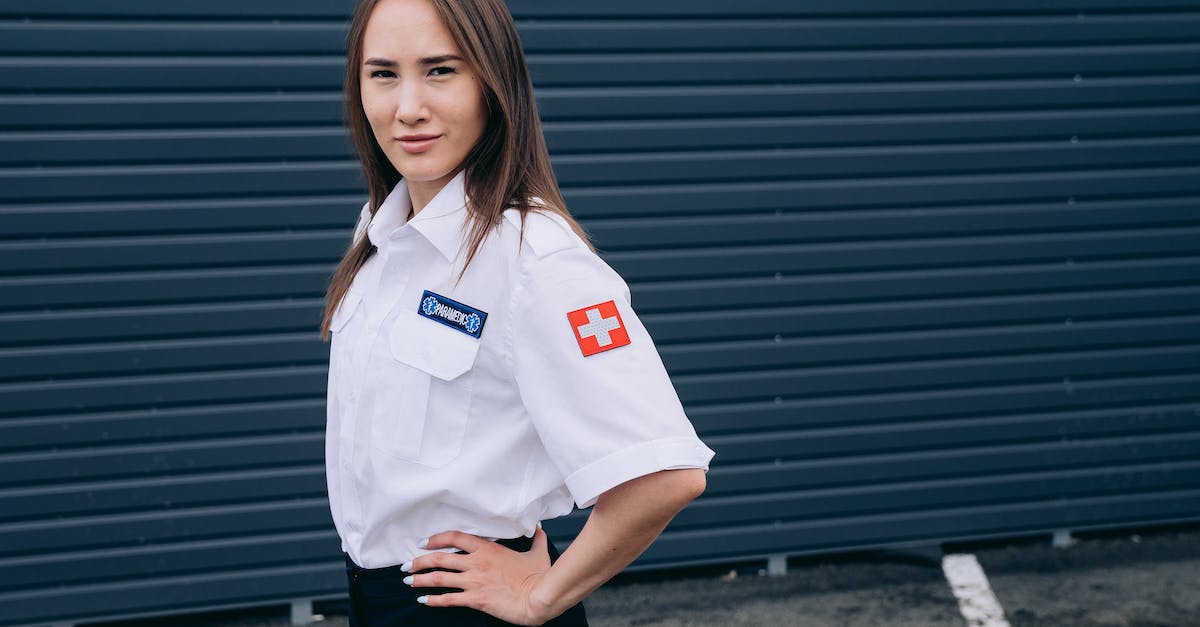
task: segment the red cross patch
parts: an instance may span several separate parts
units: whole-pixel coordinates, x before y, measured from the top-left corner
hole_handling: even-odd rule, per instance
[[[584,357],[629,344],[630,340],[614,301],[610,301],[582,308],[568,313],[567,316]]]

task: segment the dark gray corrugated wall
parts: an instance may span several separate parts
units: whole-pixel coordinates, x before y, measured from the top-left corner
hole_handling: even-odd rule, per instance
[[[722,1],[617,0],[599,3],[514,0],[557,169],[569,202],[628,281],[700,433],[717,452],[707,491],[637,563],[642,567],[1200,518],[1200,0]],[[113,0],[25,0],[0,6],[0,624],[79,620],[335,596],[344,588],[324,494],[322,441],[326,346],[314,337],[322,292],[364,195],[337,119],[347,1]],[[546,527],[564,542],[583,524],[579,512]]]

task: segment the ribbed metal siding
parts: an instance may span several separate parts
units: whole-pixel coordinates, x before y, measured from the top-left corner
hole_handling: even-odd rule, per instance
[[[557,170],[570,205],[627,280],[701,435],[718,451],[706,495],[684,511],[636,566],[642,567],[1200,517],[1200,202],[1200,2],[943,1],[939,2],[621,1],[588,4],[514,0]],[[343,588],[321,469],[326,346],[314,338],[322,291],[364,193],[338,123],[338,89],[347,3],[306,0],[244,2],[34,0],[0,5],[0,315],[0,623],[75,620],[338,595]],[[580,512],[546,525],[555,539],[568,540],[585,519]]]

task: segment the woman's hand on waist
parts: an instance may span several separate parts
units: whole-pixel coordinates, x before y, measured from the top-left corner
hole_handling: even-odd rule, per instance
[[[535,602],[531,593],[551,566],[545,532],[538,526],[530,551],[520,552],[478,536],[458,531],[450,531],[432,535],[424,548],[432,549],[454,547],[467,553],[434,552],[415,558],[405,569],[414,573],[433,568],[441,568],[450,570],[411,575],[404,580],[416,589],[427,587],[457,588],[463,591],[421,596],[430,607],[464,606],[474,608],[513,624],[533,626],[541,625],[568,609],[551,607]]]

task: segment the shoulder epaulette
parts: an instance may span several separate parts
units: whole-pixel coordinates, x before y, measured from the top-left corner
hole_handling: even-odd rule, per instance
[[[550,211],[534,210],[527,213],[525,220],[523,237],[524,245],[528,246],[538,259],[559,251],[583,245],[580,239],[561,216]],[[505,218],[519,231],[521,227],[521,216],[519,210],[511,209],[504,212]]]

